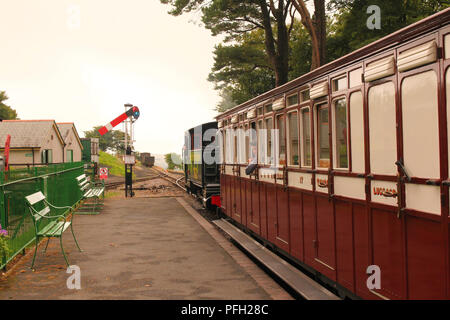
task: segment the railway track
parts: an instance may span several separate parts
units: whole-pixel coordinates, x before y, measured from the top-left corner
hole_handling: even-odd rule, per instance
[[[182,173],[170,173],[170,174],[163,171],[155,168],[151,168],[151,169],[154,173],[154,174],[139,178],[133,180],[133,183],[146,181],[161,178],[165,180],[170,182],[179,188],[183,190],[185,190],[184,184],[181,180],[185,177]],[[106,191],[107,190],[113,189],[119,186],[124,185],[125,181],[119,181],[115,182],[110,182],[105,184]],[[180,177],[174,177],[174,175],[180,175]]]

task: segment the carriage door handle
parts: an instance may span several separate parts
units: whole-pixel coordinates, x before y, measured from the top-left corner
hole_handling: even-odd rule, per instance
[[[403,163],[403,160],[401,159],[395,162],[395,164],[399,167],[406,178],[406,179],[409,183],[411,181],[411,177],[409,176]]]

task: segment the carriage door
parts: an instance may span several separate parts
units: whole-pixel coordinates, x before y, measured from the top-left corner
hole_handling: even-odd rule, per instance
[[[399,190],[397,184],[397,165],[396,100],[394,78],[390,81],[373,84],[368,90],[369,139],[370,161],[370,172],[369,176],[371,201],[370,205],[372,232],[372,264],[379,266],[382,273],[381,289],[372,291],[377,297],[396,298],[402,298],[403,282],[402,220],[397,218],[398,210],[398,198]],[[394,57],[389,57],[387,61],[382,61],[381,66],[393,66]]]
[[[403,165],[407,175],[404,185],[404,205],[405,209],[402,214],[405,218],[407,253],[407,276],[409,299],[434,299],[445,296],[445,286],[442,279],[445,269],[445,249],[440,221],[432,219],[441,215],[441,205],[440,196],[441,192],[440,173],[438,88],[439,70],[437,60],[437,42],[434,37],[416,42],[398,50],[398,57],[399,83],[401,83],[400,93],[402,110]],[[411,64],[411,57],[414,57],[414,64]]]
[[[330,143],[330,109],[328,103],[320,104],[315,106],[316,132],[316,166],[319,172],[315,177],[316,195],[316,239],[315,243],[316,251],[316,260],[318,269],[325,274],[334,278],[335,268],[335,245],[334,222],[333,201],[331,201],[331,197],[329,178],[328,173],[322,173],[330,169],[330,158],[331,154]]]

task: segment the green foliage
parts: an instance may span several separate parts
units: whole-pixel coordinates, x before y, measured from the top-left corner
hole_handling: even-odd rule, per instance
[[[109,174],[117,176],[121,176],[124,177],[125,175],[125,169],[123,161],[122,161],[118,158],[105,152],[101,151],[99,153],[99,158],[100,166],[107,166],[109,169]]]
[[[117,130],[112,130],[101,136],[98,130],[103,126],[95,126],[92,130],[88,131],[84,131],[85,137],[88,138],[99,138],[99,146],[100,150],[105,151],[114,151],[120,153],[124,153],[124,148],[125,150],[124,143],[125,133],[121,131]]]
[[[331,39],[330,59],[334,59],[375,41],[376,40],[444,9],[450,7],[448,0],[413,0],[395,1],[373,0],[331,0],[330,7],[337,10],[336,19],[334,26],[335,35]],[[367,9],[371,5],[376,5],[380,7],[381,11],[381,29],[370,30],[365,26],[368,18]]]
[[[17,119],[17,112],[9,106],[3,103],[5,101],[9,99],[5,91],[0,91],[0,119],[3,120],[12,120]]]
[[[169,153],[165,155],[165,160],[168,166],[168,169],[171,170],[176,169],[174,168],[182,169],[182,164],[181,156],[175,153]]]

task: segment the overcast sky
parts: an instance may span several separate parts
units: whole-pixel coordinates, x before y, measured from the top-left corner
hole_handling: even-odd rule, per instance
[[[0,0],[0,38],[2,43],[0,53],[0,90],[5,90],[10,98],[6,103],[16,109],[21,119],[53,119],[59,122],[74,122],[80,134],[96,125],[104,125],[123,112],[125,103],[132,103],[140,108],[141,116],[135,125],[135,148],[139,151],[160,154],[171,152],[180,153],[185,129],[213,120],[216,113],[213,109],[220,99],[212,84],[206,80],[212,66],[214,45],[221,39],[211,36],[209,31],[190,22],[194,17],[190,16],[174,17],[167,14],[169,7],[160,4],[158,0]]]

